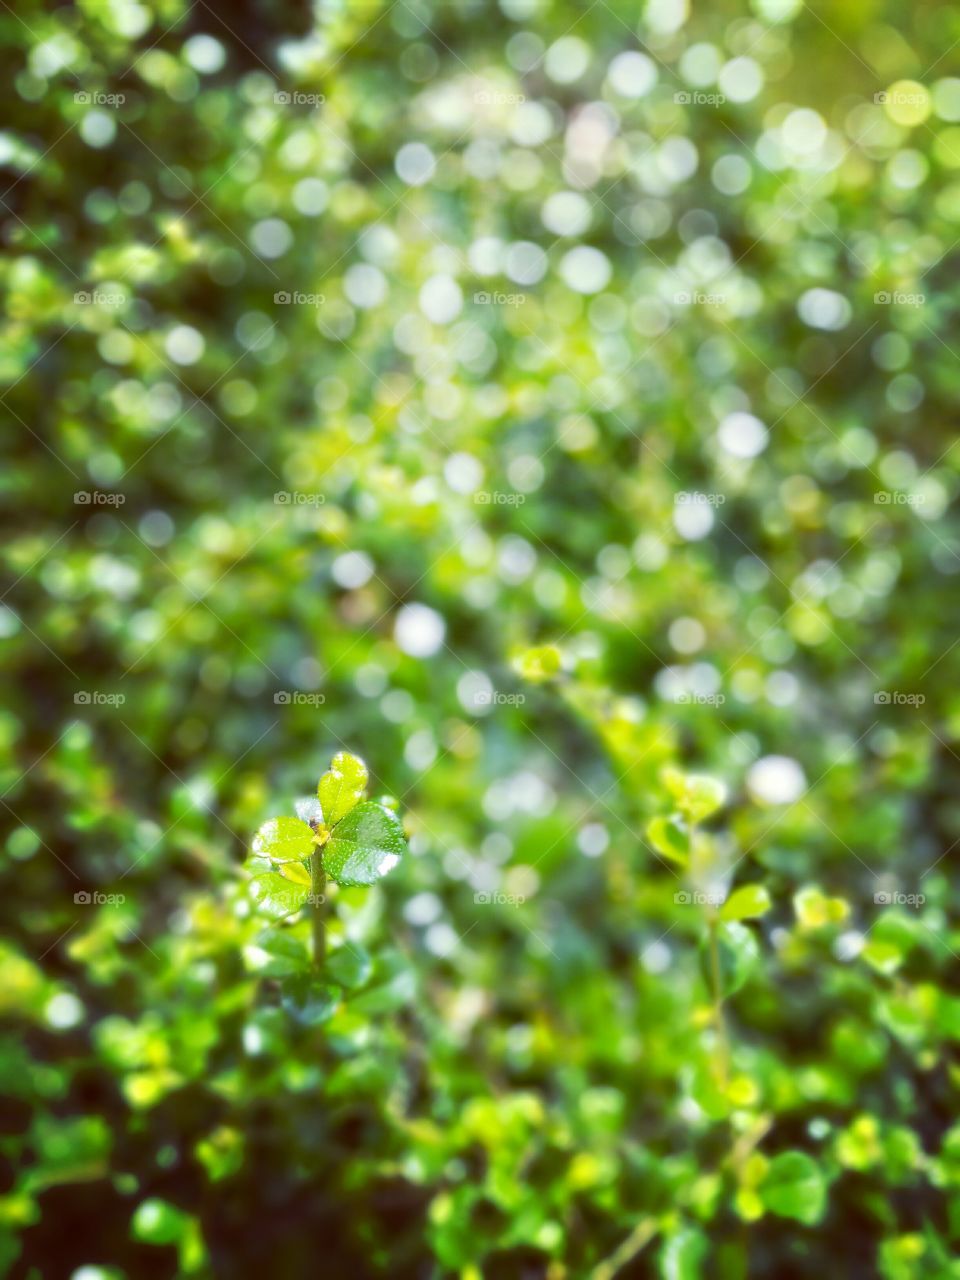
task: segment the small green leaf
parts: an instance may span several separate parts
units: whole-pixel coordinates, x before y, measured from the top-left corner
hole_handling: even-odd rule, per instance
[[[771,908],[771,900],[766,888],[758,883],[740,886],[725,902],[720,913],[722,920],[739,920],[760,917]]]
[[[660,1269],[662,1280],[699,1280],[703,1273],[702,1265],[708,1248],[707,1238],[699,1228],[683,1226],[666,1240],[661,1251]]]
[[[189,1222],[188,1216],[168,1202],[158,1198],[150,1198],[142,1202],[137,1208],[133,1216],[131,1231],[133,1238],[146,1243],[157,1245],[170,1244],[179,1242]]]
[[[250,883],[250,891],[256,902],[271,916],[279,918],[292,914],[302,907],[309,893],[309,885],[296,884],[269,868],[269,864],[265,863],[258,867]]]
[[[733,994],[741,988],[750,976],[759,961],[759,947],[755,936],[747,927],[736,922],[721,922],[716,927],[716,944],[722,994],[726,996]],[[709,937],[703,939],[700,957],[702,973],[709,986],[713,984],[712,970],[713,960]]]
[[[672,767],[664,770],[662,777],[667,790],[683,815],[691,824],[702,822],[723,806],[727,798],[727,790],[722,782],[706,775],[686,774]]]
[[[401,822],[396,813],[371,802],[366,802],[352,809],[338,825],[323,851],[324,868],[331,878],[343,885],[372,885],[396,865],[405,849],[406,843]]]
[[[412,971],[400,971],[388,981],[374,987],[351,1000],[350,1008],[357,1014],[366,1016],[375,1014],[391,1012],[402,1007],[413,999],[416,993],[416,980]]]
[[[271,819],[262,825],[254,837],[252,849],[255,856],[269,858],[275,861],[302,861],[312,853],[314,846],[313,832],[308,825],[297,818],[284,816]]]
[[[532,682],[541,682],[552,678],[559,674],[562,668],[562,654],[555,645],[545,645],[527,649],[516,656],[513,661],[514,668],[523,678]]]
[[[328,1021],[334,1014],[342,994],[339,987],[310,973],[299,973],[284,979],[281,988],[281,999],[283,1007],[296,1022],[306,1026],[318,1026]]]
[[[797,892],[792,899],[799,924],[805,929],[814,929],[843,922],[849,914],[850,907],[843,899],[828,897],[817,886],[807,886]]]
[[[346,752],[340,752],[332,760],[330,770],[319,780],[318,793],[325,824],[329,827],[336,826],[363,798],[368,778],[367,768],[362,760]]]
[[[776,1156],[771,1161],[760,1189],[760,1195],[767,1208],[781,1216],[792,1218],[809,1225],[815,1225],[822,1217],[826,1201],[826,1186],[821,1169],[809,1155],[800,1151],[787,1151]]]
[[[301,972],[309,967],[309,954],[305,939],[297,936],[290,930],[278,930],[271,927],[258,936],[252,947],[244,951],[248,969],[261,977],[283,977]]]
[[[309,887],[311,883],[311,874],[307,866],[301,862],[287,862],[280,865],[278,875],[294,884]]]
[[[690,850],[690,833],[680,816],[674,814],[669,816],[660,816],[652,819],[646,829],[646,838],[658,853],[684,865],[688,862]]]
[[[372,963],[369,955],[363,948],[346,943],[326,959],[326,973],[334,980],[346,988],[356,988],[364,985],[371,975]]]
[[[870,938],[862,950],[860,956],[878,972],[886,976],[892,976],[903,962],[905,956],[899,946],[893,941],[875,938]]]

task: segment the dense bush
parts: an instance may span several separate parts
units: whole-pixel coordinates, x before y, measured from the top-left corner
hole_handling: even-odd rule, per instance
[[[26,0],[0,9],[8,123],[0,135],[5,438],[2,645],[10,685],[0,717],[2,842],[0,1256],[6,1275],[54,1280],[189,1276],[549,1278],[956,1277],[960,1221],[958,918],[955,910],[960,649],[956,639],[956,245],[960,220],[960,14],[946,6],[803,7],[795,0],[721,4],[460,0],[217,6],[180,0]],[[362,793],[354,752],[372,775],[363,822],[330,797],[278,827],[335,756]]]

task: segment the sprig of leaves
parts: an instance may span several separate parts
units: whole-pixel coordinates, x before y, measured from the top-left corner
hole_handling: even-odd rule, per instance
[[[268,819],[255,834],[248,866],[252,874],[250,892],[263,909],[276,918],[286,917],[309,903],[319,921],[321,917],[327,878],[343,886],[373,885],[397,865],[407,845],[400,816],[388,804],[364,799],[369,775],[364,761],[343,751],[333,758],[330,768],[319,780],[316,797],[306,797],[295,802],[297,817],[283,816]],[[315,930],[315,937],[322,938],[322,928]]]

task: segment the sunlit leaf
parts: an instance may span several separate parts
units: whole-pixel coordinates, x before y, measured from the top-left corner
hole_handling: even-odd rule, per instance
[[[324,869],[331,878],[344,885],[366,885],[374,883],[396,866],[406,847],[406,841],[400,820],[394,812],[371,802],[366,802],[351,810],[337,826],[331,838],[323,850]]]
[[[342,751],[333,758],[330,769],[320,780],[318,788],[319,801],[323,812],[323,820],[329,828],[339,823],[362,799],[368,780],[368,774],[365,763],[357,757]]]
[[[254,856],[267,857],[275,861],[286,861],[303,860],[310,855],[314,847],[314,834],[308,825],[297,818],[283,816],[270,819],[260,827],[254,838],[252,847]]]

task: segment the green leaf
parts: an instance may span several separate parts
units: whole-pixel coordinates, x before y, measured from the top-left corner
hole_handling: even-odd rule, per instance
[[[668,792],[687,821],[692,824],[704,821],[720,808],[727,800],[727,790],[722,782],[706,775],[686,774],[674,768],[668,768],[663,771],[663,780]]]
[[[827,897],[817,886],[807,886],[797,892],[792,899],[799,924],[805,929],[814,929],[841,923],[846,919],[850,912],[849,904],[839,897]]]
[[[702,1231],[694,1227],[682,1227],[666,1241],[661,1251],[660,1267],[663,1280],[699,1280],[703,1273],[701,1265],[707,1251],[707,1240]]]
[[[367,768],[362,760],[346,752],[340,752],[332,760],[330,770],[319,780],[318,793],[325,824],[329,827],[335,826],[362,800],[368,780]]]
[[[812,1226],[821,1220],[826,1203],[826,1185],[821,1169],[809,1155],[800,1151],[787,1151],[776,1156],[771,1161],[760,1189],[761,1199],[768,1209],[781,1216],[792,1218]]]
[[[740,886],[727,900],[720,911],[721,918],[725,920],[739,920],[760,917],[771,908],[771,900],[766,888],[758,883]]]
[[[334,980],[346,988],[360,987],[370,978],[372,963],[369,955],[363,948],[346,943],[326,958],[325,972]]]
[[[904,954],[896,943],[888,940],[871,938],[862,949],[861,956],[873,968],[878,972],[886,976],[892,976],[903,962]]]
[[[356,1014],[367,1015],[392,1012],[413,1000],[416,993],[416,979],[412,971],[399,971],[390,980],[366,991],[351,1001],[350,1007]]]
[[[295,1021],[306,1026],[318,1026],[328,1021],[335,1013],[342,994],[339,987],[311,973],[299,973],[283,980],[281,987],[281,1001],[284,1008]]]
[[[750,976],[759,961],[759,948],[755,935],[745,926],[735,922],[720,922],[716,928],[716,944],[722,994],[726,996],[733,994],[741,988]],[[713,980],[712,972],[713,960],[709,936],[705,937],[701,945],[701,969],[705,980],[711,987]]]
[[[298,818],[288,817],[278,817],[269,820],[261,826],[254,838],[252,847],[254,856],[267,857],[275,861],[301,861],[310,856],[314,847],[314,834],[309,826]]]
[[[658,853],[683,865],[687,864],[690,851],[690,835],[688,829],[679,815],[674,814],[669,816],[660,816],[652,819],[646,829],[646,838]]]
[[[309,887],[311,883],[311,873],[307,866],[300,862],[288,862],[282,864],[279,869],[279,875],[294,884]]]
[[[303,905],[309,893],[309,883],[305,885],[295,884],[270,868],[268,862],[258,866],[250,883],[250,891],[254,899],[267,913],[276,918],[287,916],[299,910]]]
[[[552,678],[559,674],[562,668],[562,653],[555,645],[545,645],[527,649],[516,656],[513,661],[514,668],[523,678],[532,682],[541,682]]]
[[[401,822],[396,813],[372,802],[366,802],[352,809],[336,827],[332,836],[323,849],[323,860],[326,874],[342,885],[372,885],[395,866],[406,848],[406,842]]]
[[[133,1238],[150,1244],[160,1245],[176,1243],[180,1241],[189,1222],[188,1216],[168,1202],[158,1198],[151,1198],[142,1202],[137,1208],[133,1216],[131,1231]]]

